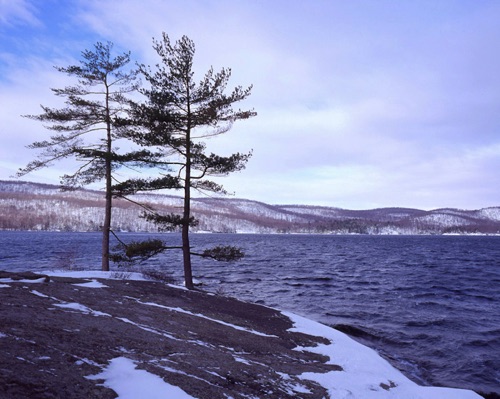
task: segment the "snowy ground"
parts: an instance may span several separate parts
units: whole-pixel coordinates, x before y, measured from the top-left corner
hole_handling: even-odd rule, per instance
[[[471,391],[457,389],[420,386],[408,379],[371,349],[356,342],[343,333],[321,324],[288,312],[281,312],[292,321],[293,326],[289,331],[293,333],[302,333],[323,338],[317,341],[325,343],[309,346],[297,346],[292,349],[298,353],[314,353],[327,357],[330,364],[335,365],[332,371],[305,372],[297,376],[279,370],[280,378],[291,397],[302,398],[314,397],[306,382],[313,381],[324,387],[332,399],[387,399],[391,398],[412,399],[479,399],[479,395]],[[200,398],[187,393],[180,387],[168,382],[160,376],[142,368],[138,368],[137,361],[126,352],[122,355],[108,359],[107,364],[93,363],[101,368],[100,372],[85,376],[90,381],[104,381],[103,385],[115,391],[119,399],[134,399],[138,398],[159,399],[171,398],[175,399]],[[255,340],[278,339],[275,335],[259,331],[259,327],[252,328],[213,318],[192,310],[134,298],[126,298],[130,301],[171,314],[180,314],[207,323],[214,323],[222,328],[253,335]],[[104,279],[123,278],[123,275],[101,272],[53,272],[45,274],[86,279],[73,285],[80,290],[111,290]],[[151,333],[158,334],[158,330],[128,319],[90,308],[87,303],[60,301],[52,306],[65,310],[105,318],[114,318],[139,327],[146,332],[149,328]],[[25,288],[40,299],[56,299],[36,288],[43,285],[44,279],[23,279],[15,282],[7,277],[0,280],[0,291],[7,290],[14,285],[24,284]],[[247,357],[242,353],[234,356],[234,360],[245,366],[257,363],[254,358]],[[235,394],[236,398],[267,398],[266,394],[262,396]],[[144,280],[140,274],[127,274],[127,279]],[[0,324],[0,342],[9,335],[3,331]],[[225,391],[220,398],[234,398]],[[168,371],[179,373],[181,371],[163,366]],[[172,339],[179,340],[172,335]]]

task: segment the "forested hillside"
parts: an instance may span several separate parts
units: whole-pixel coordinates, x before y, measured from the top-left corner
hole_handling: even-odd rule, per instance
[[[321,233],[344,234],[500,234],[500,206],[476,210],[438,209],[430,211],[400,208],[388,208],[358,211],[327,207],[296,205],[271,205],[259,202],[232,198],[193,198],[193,213],[200,223],[193,231],[243,233]],[[7,230],[98,231],[103,217],[104,194],[100,191],[82,190],[62,192],[58,186],[16,181],[0,181],[0,229]],[[157,231],[154,225],[139,217],[143,210],[138,206],[125,200],[115,200],[113,212],[113,230],[118,231]],[[147,194],[133,196],[133,200],[153,207],[161,212],[180,212],[182,199],[173,195]]]

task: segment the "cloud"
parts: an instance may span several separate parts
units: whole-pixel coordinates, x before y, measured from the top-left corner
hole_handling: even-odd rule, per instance
[[[44,132],[35,122],[18,118],[20,114],[39,112],[38,104],[50,105],[58,103],[48,88],[64,86],[68,81],[51,67],[75,63],[80,51],[93,45],[96,39],[114,41],[117,51],[131,50],[135,59],[153,66],[158,60],[151,46],[153,37],[159,39],[163,30],[174,40],[185,34],[194,40],[197,48],[195,69],[199,78],[211,66],[232,68],[231,85],[253,86],[252,96],[240,106],[244,109],[256,108],[257,118],[236,123],[229,133],[209,141],[209,149],[225,154],[253,149],[253,156],[245,171],[220,181],[231,191],[242,197],[276,203],[306,203],[357,208],[391,206],[437,207],[452,206],[467,208],[499,205],[500,191],[497,174],[499,163],[500,55],[497,50],[500,45],[500,4],[444,1],[400,2],[373,1],[337,2],[266,1],[236,2],[231,0],[167,2],[156,0],[132,1],[107,1],[88,0],[72,3],[71,13],[61,2],[53,2],[58,20],[71,19],[71,25],[47,24],[48,14],[34,9],[30,2],[0,2],[4,15],[11,15],[10,24],[30,24],[35,27],[29,38],[17,37],[18,43],[26,43],[24,52],[15,52],[22,46],[0,47],[3,75],[0,81],[0,99],[6,106],[0,110],[2,143],[0,158],[10,168],[34,155],[20,149]],[[65,35],[46,35],[55,25]],[[57,165],[50,173],[62,172]]]
[[[40,26],[41,24],[40,20],[36,16],[35,9],[31,3],[27,0],[0,0],[0,26],[5,25],[9,26],[20,25],[26,25]]]

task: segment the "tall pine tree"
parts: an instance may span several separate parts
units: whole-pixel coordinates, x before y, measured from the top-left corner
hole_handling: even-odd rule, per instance
[[[165,229],[180,228],[182,233],[182,247],[185,283],[187,288],[193,289],[191,255],[195,254],[220,260],[232,260],[241,257],[242,253],[235,247],[217,247],[198,253],[192,251],[189,236],[190,225],[197,224],[191,213],[191,191],[225,193],[224,187],[208,178],[212,176],[225,176],[233,172],[243,169],[251,154],[236,153],[229,156],[220,156],[213,153],[207,153],[204,139],[227,133],[235,121],[247,119],[257,114],[252,110],[244,111],[232,109],[234,104],[247,98],[251,92],[251,86],[245,89],[239,86],[233,89],[229,94],[225,93],[232,70],[225,68],[216,73],[211,67],[201,81],[197,82],[194,77],[193,64],[195,45],[186,35],[174,44],[170,42],[169,37],[164,33],[161,41],[154,41],[154,48],[162,61],[154,70],[144,65],[140,65],[140,72],[149,86],[140,90],[147,100],[143,103],[134,105],[134,119],[138,127],[131,138],[138,144],[144,147],[162,151],[164,155],[163,165],[156,160],[152,166],[168,165],[169,172],[165,171],[157,179],[141,180],[130,180],[119,187],[126,193],[171,188],[183,190],[183,209],[182,214],[161,215],[152,211],[144,216]],[[128,248],[128,255],[132,257],[136,254],[154,253],[169,248],[160,241],[151,241],[147,243],[136,243]]]
[[[121,155],[117,154],[114,148],[115,141],[123,136],[125,115],[128,111],[129,102],[125,95],[138,89],[137,72],[127,67],[130,61],[130,53],[125,53],[112,57],[113,44],[109,42],[105,44],[98,42],[92,50],[83,50],[81,64],[55,69],[76,79],[78,83],[61,89],[51,89],[56,95],[65,99],[66,107],[58,109],[42,106],[43,113],[39,115],[27,115],[28,118],[44,122],[46,128],[54,132],[50,139],[35,142],[28,147],[41,150],[40,156],[18,172],[18,177],[50,165],[55,161],[67,158],[74,158],[81,164],[74,173],[61,176],[61,184],[64,189],[72,189],[100,181],[105,181],[105,209],[102,227],[102,270],[109,271],[109,255],[111,224],[113,171],[131,158],[137,158],[137,154]]]

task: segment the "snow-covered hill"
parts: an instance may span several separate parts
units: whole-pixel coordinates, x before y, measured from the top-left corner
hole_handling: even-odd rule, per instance
[[[240,198],[193,198],[192,205],[194,215],[199,221],[197,231],[251,233],[319,233],[344,234],[500,234],[500,206],[476,210],[440,209],[429,211],[404,208],[385,208],[369,210],[347,210],[338,208],[298,205],[272,205]],[[83,190],[61,192],[58,186],[18,181],[0,181],[0,229],[29,230],[99,231],[103,215],[104,195],[101,191]],[[127,231],[157,231],[155,226],[141,218],[142,209],[133,203],[122,200],[115,200],[113,212],[113,229]],[[133,200],[150,206],[161,212],[180,212],[182,201],[178,196],[159,194],[142,194],[133,196]]]

